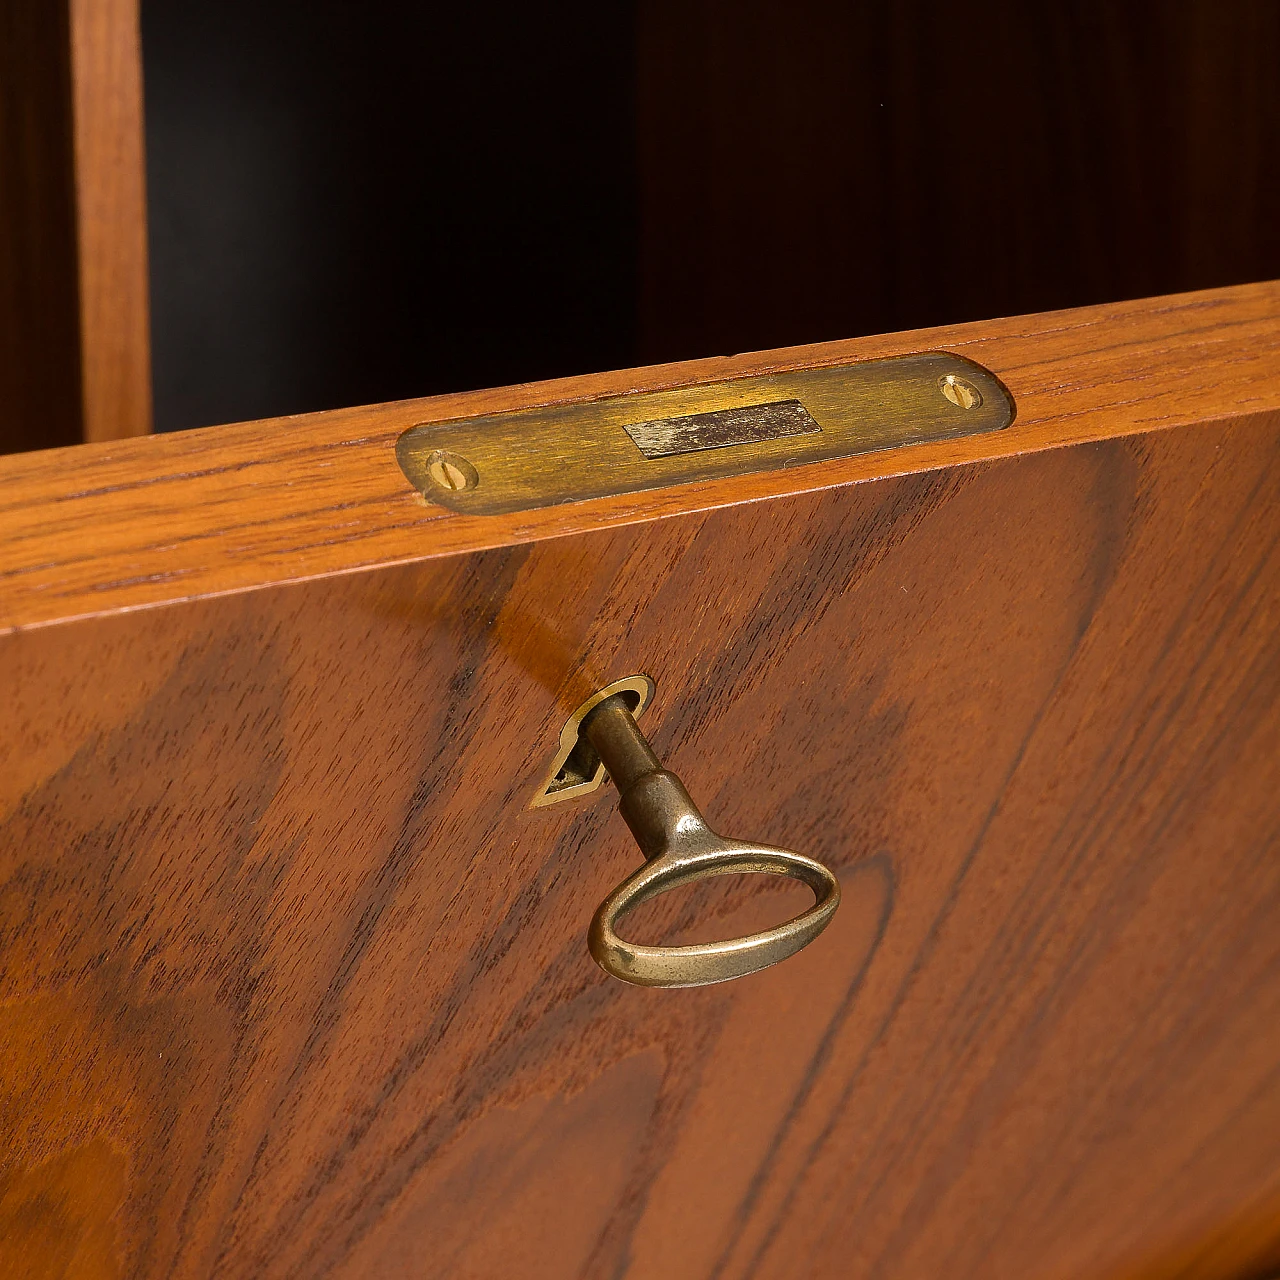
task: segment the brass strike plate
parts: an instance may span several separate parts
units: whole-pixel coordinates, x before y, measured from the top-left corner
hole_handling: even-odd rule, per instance
[[[400,435],[396,456],[409,481],[432,501],[458,512],[482,515],[508,513],[598,497],[793,466],[925,442],[1002,430],[1014,420],[1014,400],[995,376],[978,365],[943,351],[692,386],[415,426]]]

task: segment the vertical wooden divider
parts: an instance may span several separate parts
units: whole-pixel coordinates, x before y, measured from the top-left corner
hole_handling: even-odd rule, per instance
[[[147,434],[151,429],[151,399],[142,78],[138,0],[69,0],[79,281],[83,439],[97,441]]]
[[[143,435],[151,431],[151,403],[142,82],[138,0],[0,0],[0,453]]]

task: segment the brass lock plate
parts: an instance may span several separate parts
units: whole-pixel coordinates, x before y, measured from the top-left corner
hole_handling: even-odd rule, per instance
[[[1013,421],[1016,406],[998,378],[978,365],[943,351],[691,386],[414,426],[397,440],[397,458],[407,478],[427,499],[464,514],[491,515],[737,475],[1004,429]]]

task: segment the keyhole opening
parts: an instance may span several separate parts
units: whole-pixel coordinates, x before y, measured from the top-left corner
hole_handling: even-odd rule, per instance
[[[578,787],[592,781],[602,767],[599,755],[588,739],[579,722],[577,740],[564,763],[549,784],[547,790],[548,796],[569,787]],[[635,691],[623,690],[621,696],[634,716],[641,702],[640,695]]]
[[[581,727],[589,712],[610,695],[620,695],[633,715],[638,717],[653,699],[654,687],[652,679],[642,673],[614,682],[600,690],[578,708],[564,725],[560,737],[560,747],[541,785],[531,802],[531,808],[583,796],[597,789],[604,780],[605,774],[599,755],[586,736]]]

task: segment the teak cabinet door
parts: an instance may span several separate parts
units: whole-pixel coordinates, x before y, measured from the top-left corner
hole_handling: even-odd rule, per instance
[[[1272,285],[0,459],[0,706],[0,1276],[997,1277],[1259,1276],[1280,1254],[1280,287]],[[423,500],[395,464],[395,441],[413,425],[920,351],[955,351],[1001,378],[1017,408],[1007,430],[505,514],[469,516]],[[591,963],[584,936],[597,902],[641,861],[607,787],[577,800],[531,808],[572,709],[607,682],[643,671],[657,687],[641,725],[717,828],[808,853],[838,872],[844,900],[820,938],[771,970],[717,986],[655,991],[617,982]],[[667,943],[740,933],[786,917],[806,894],[770,877],[742,877],[655,900],[635,927]]]

